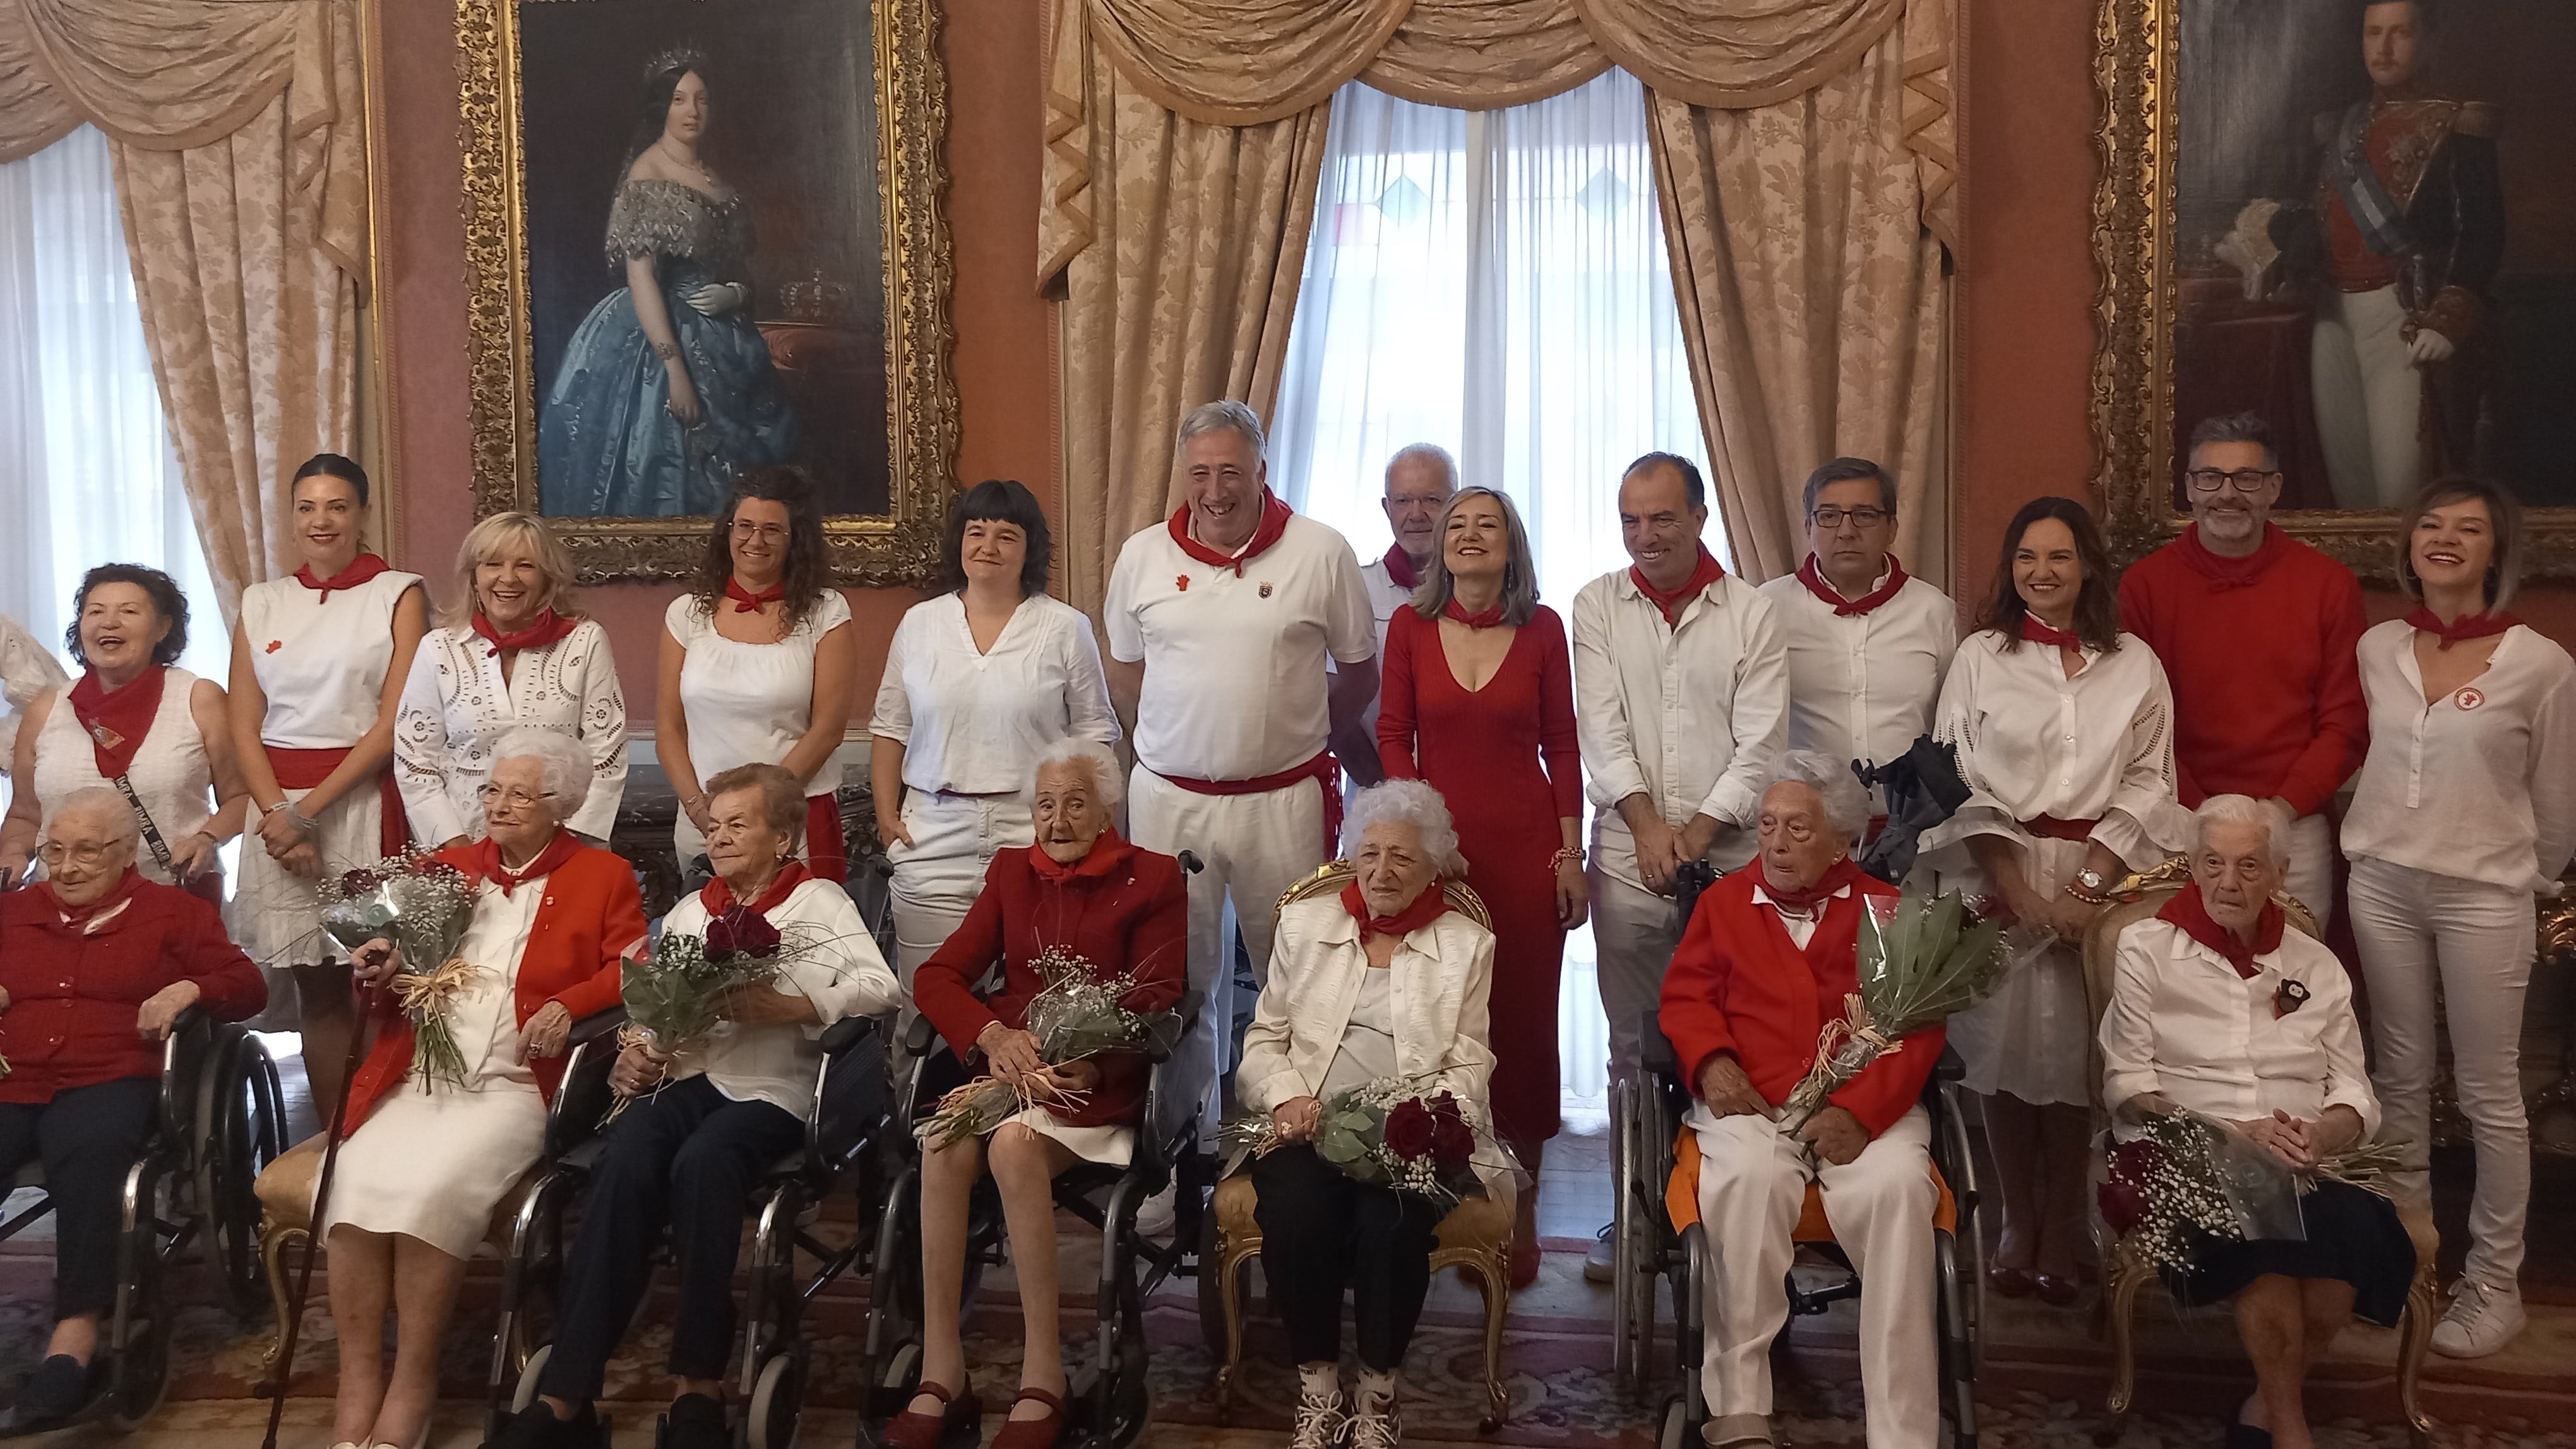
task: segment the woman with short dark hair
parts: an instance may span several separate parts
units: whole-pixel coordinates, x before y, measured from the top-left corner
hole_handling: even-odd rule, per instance
[[[963,920],[997,851],[1029,845],[1034,837],[1023,790],[1040,750],[1069,737],[1113,745],[1119,734],[1091,624],[1081,612],[1045,593],[1053,543],[1044,512],[1028,489],[1014,480],[988,480],[964,491],[951,507],[935,579],[940,592],[906,612],[890,645],[872,717],[871,777],[879,833],[894,869],[891,885],[899,970],[905,982]]]

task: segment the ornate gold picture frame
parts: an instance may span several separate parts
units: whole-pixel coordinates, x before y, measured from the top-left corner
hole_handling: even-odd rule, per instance
[[[2576,506],[2576,467],[2549,438],[2576,382],[2563,357],[2532,345],[2564,331],[2551,321],[2576,295],[2576,230],[2552,201],[2576,181],[2576,148],[2539,105],[2517,104],[2524,75],[2559,75],[2557,67],[2508,64],[2517,48],[2561,49],[2571,29],[2542,2],[2495,0],[2447,7],[2439,30],[2421,38],[2421,68],[2403,89],[2384,92],[2364,56],[2365,26],[2409,14],[2412,7],[2345,0],[2098,0],[2095,58],[2100,170],[2093,208],[2097,341],[2090,400],[2104,525],[2120,563],[2165,543],[2190,521],[2177,496],[2178,454],[2200,414],[2241,409],[2263,412],[2282,439],[2287,487],[2274,521],[2375,582],[2394,580],[2391,534],[2400,487],[2382,486],[2372,508],[2331,506],[2352,500],[2351,469],[2330,470],[2334,414],[2316,331],[2355,289],[2340,270],[2303,285],[2292,278],[2288,222],[2305,206],[2322,236],[2335,203],[2328,153],[2357,115],[2374,124],[2385,97],[2418,97],[2439,119],[2413,141],[2438,164],[2459,135],[2485,145],[2505,245],[2474,282],[2476,337],[2445,362],[2463,382],[2428,367],[2420,411],[2421,475],[2460,470],[2493,476],[2525,498],[2527,575],[2576,578]],[[2403,251],[2389,259],[2406,302],[2404,334],[2451,325],[2435,291],[2454,276],[2412,286]],[[2464,400],[2473,426],[2443,417]],[[2185,63],[2209,64],[2212,76],[2186,77]],[[2402,210],[2415,184],[2393,184]]]
[[[623,42],[624,31],[691,26],[675,38],[655,36],[648,70],[675,55],[713,56],[700,90],[713,134],[744,107],[805,106],[788,131],[824,136],[812,155],[845,162],[827,167],[768,148],[709,149],[707,177],[759,222],[761,252],[733,300],[733,362],[770,411],[794,419],[744,451],[750,463],[793,460],[816,472],[827,501],[827,541],[835,581],[864,587],[918,584],[934,562],[955,466],[959,428],[953,364],[953,254],[945,213],[947,98],[935,0],[776,0],[775,4],[675,7],[666,0],[457,0],[467,234],[471,418],[476,515],[545,511],[586,583],[674,579],[691,574],[706,544],[709,498],[742,462],[685,445],[699,429],[682,430],[683,466],[704,470],[659,513],[609,512],[626,493],[603,490],[603,508],[565,508],[560,482],[540,488],[540,414],[572,354],[595,343],[593,322],[616,310],[615,299],[591,302],[617,281],[598,245],[611,202],[639,172],[592,165],[530,202],[531,164],[567,150],[531,114],[563,113],[558,74],[528,92],[530,67],[564,66],[589,53],[587,28]],[[848,45],[843,73],[861,76],[854,95],[825,95],[753,67],[827,64],[836,39]],[[595,131],[632,126],[635,64],[624,56],[611,77],[589,78],[604,98]],[[756,30],[811,22],[818,13],[837,32],[805,48]],[[728,378],[701,372],[702,424],[713,416]],[[709,326],[669,302],[682,357],[700,355],[682,325]],[[769,170],[767,190],[725,185],[737,170]],[[643,429],[669,409],[625,407]],[[795,163],[814,168],[782,187],[778,171]],[[567,343],[563,319],[593,309]],[[623,327],[637,331],[639,308],[624,301]]]

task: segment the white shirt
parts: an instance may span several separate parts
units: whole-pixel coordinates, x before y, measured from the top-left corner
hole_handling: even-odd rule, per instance
[[[1852,893],[1849,885],[1842,886],[1817,903],[1810,914],[1803,915],[1783,909],[1763,884],[1757,883],[1753,888],[1753,899],[1756,904],[1770,907],[1794,946],[1803,952],[1832,900],[1848,897]]]
[[[1736,830],[1719,832],[1708,857],[1729,870],[1751,859],[1764,779],[1785,742],[1789,710],[1787,661],[1776,609],[1757,589],[1728,574],[1688,602],[1676,626],[1667,626],[1660,609],[1622,568],[1588,583],[1574,599],[1574,671],[1581,752],[1596,813],[1596,864],[1612,878],[1639,885],[1632,834],[1615,806],[1630,794],[1646,793],[1665,822],[1677,826],[1702,813]]]
[[[742,764],[780,764],[812,726],[816,650],[826,633],[851,620],[847,599],[838,589],[826,588],[815,609],[783,639],[765,643],[737,641],[720,635],[694,595],[675,597],[665,611],[665,628],[685,652],[679,684],[690,758],[701,782]],[[840,783],[837,768],[820,768],[804,785],[807,796],[831,795]],[[718,608],[734,608],[732,601],[719,597]]]
[[[961,594],[949,592],[907,609],[894,633],[876,697],[870,732],[905,746],[903,780],[915,791],[983,795],[1019,792],[1028,787],[1036,755],[1054,742],[1075,737],[1113,746],[1120,733],[1089,619],[1073,606],[1041,593],[1022,600],[987,652],[976,650]]]
[[[167,848],[175,848],[181,840],[208,827],[212,812],[211,761],[190,703],[198,677],[177,666],[167,668],[156,711],[125,775]],[[97,770],[95,743],[79,722],[65,688],[55,694],[36,742],[33,784],[40,813],[40,840],[49,837],[51,823],[62,802],[79,789],[115,787]],[[163,885],[174,883],[147,841],[137,841],[136,864],[144,876]]]
[[[537,876],[516,882],[507,896],[491,880],[479,883],[468,924],[458,944],[455,955],[477,969],[470,983],[450,1000],[445,1011],[464,1063],[464,1085],[471,1091],[500,1085],[535,1091],[535,1076],[523,1057],[521,1027],[517,1017],[515,983],[551,876]]]
[[[2007,651],[2003,634],[1985,629],[1962,641],[1942,690],[1934,736],[1957,747],[1959,769],[1972,794],[1948,820],[1923,834],[1920,850],[1942,871],[1972,871],[1965,844],[1973,835],[2001,835],[2027,848],[2033,839],[2019,823],[2045,815],[2065,821],[2098,820],[2089,837],[2113,849],[2133,870],[2149,868],[2189,843],[2193,823],[2175,799],[2171,693],[2160,661],[2144,640],[2124,633],[2111,654],[2085,648],[2076,676],[2065,677],[2058,648],[2027,642]]]
[[[401,697],[394,735],[394,762],[413,836],[432,846],[460,835],[480,839],[484,832],[479,792],[491,773],[494,746],[505,732],[524,725],[554,730],[581,743],[593,759],[592,787],[582,807],[563,823],[595,841],[608,839],[620,805],[628,766],[626,709],[606,634],[597,622],[585,619],[553,645],[519,651],[506,684],[494,649],[468,626],[432,630],[423,638]]]
[[[2377,1130],[2381,1112],[2365,1072],[2363,1048],[2346,971],[2327,946],[2286,925],[2279,950],[2253,957],[2259,974],[2243,979],[2225,958],[2166,921],[2150,916],[2128,925],[2120,934],[2109,1001],[2100,1026],[2105,1103],[2113,1107],[2143,1093],[2160,1093],[2180,1107],[2235,1122],[2267,1117],[2276,1109],[2312,1122],[2329,1106],[2346,1105],[2360,1114],[2365,1142]],[[2275,999],[2286,979],[2301,982],[2309,996],[2297,1008],[2275,1017]]]
[[[254,584],[243,591],[239,614],[242,637],[265,702],[260,743],[282,749],[340,749],[352,746],[376,724],[394,651],[392,620],[402,596],[422,583],[419,575],[388,570],[349,589],[314,590],[290,576]]]
[[[803,1121],[810,1118],[823,1057],[818,1041],[827,1027],[847,1017],[887,1014],[901,1003],[902,993],[853,903],[838,884],[809,878],[764,915],[780,931],[783,949],[795,957],[771,983],[781,995],[803,995],[819,1018],[812,1023],[718,1024],[702,1046],[680,1052],[671,1063],[670,1080],[705,1074],[729,1101],[767,1101]],[[699,893],[683,897],[663,918],[663,934],[703,936],[709,918]]]
[[[71,681],[61,663],[35,636],[13,619],[0,614],[0,757],[5,757],[13,750],[19,722],[24,709],[46,691],[65,688]]]
[[[1375,657],[1372,614],[1356,557],[1338,531],[1301,515],[1292,515],[1277,543],[1236,567],[1203,565],[1182,552],[1163,522],[1139,532],[1121,547],[1103,614],[1111,656],[1146,665],[1134,740],[1138,761],[1157,774],[1215,780],[1250,780],[1302,766],[1326,748],[1329,734],[1326,660],[1355,665]]]
[[[2369,709],[2370,742],[2341,835],[2345,853],[2518,890],[2550,892],[2576,846],[2576,664],[2560,645],[2522,625],[2506,630],[2484,673],[2436,703],[2426,704],[2410,624],[2394,619],[2365,631],[2358,646],[2361,681]]]
[[[1877,765],[1902,757],[1918,737],[1930,732],[1941,684],[1958,644],[1957,609],[1951,598],[1919,578],[1909,578],[1894,596],[1864,615],[1840,616],[1793,574],[1759,586],[1776,609],[1787,653],[1790,707],[1787,747]]]

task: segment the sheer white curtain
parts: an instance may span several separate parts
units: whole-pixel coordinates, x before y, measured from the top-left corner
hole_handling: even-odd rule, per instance
[[[1365,560],[1390,543],[1380,503],[1386,458],[1410,442],[1438,442],[1460,458],[1463,481],[1499,488],[1521,509],[1533,540],[1542,597],[1563,616],[1584,582],[1625,564],[1615,500],[1621,470],[1639,454],[1660,449],[1705,462],[1653,181],[1640,82],[1616,68],[1577,90],[1530,105],[1476,113],[1408,103],[1354,82],[1335,95],[1322,185],[1272,431],[1272,477],[1294,508],[1340,528]],[[1569,938],[1559,1011],[1568,1125],[1592,1127],[1606,1106],[1606,1041],[1588,928]],[[1712,510],[1709,545],[1728,556]]]

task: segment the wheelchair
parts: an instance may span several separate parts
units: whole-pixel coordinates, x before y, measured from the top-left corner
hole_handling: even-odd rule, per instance
[[[875,1202],[885,1095],[885,1062],[876,1018],[852,1017],[835,1022],[820,1037],[823,1060],[802,1148],[775,1161],[755,1182],[749,1205],[754,1234],[746,1262],[748,1288],[733,1406],[735,1443],[745,1449],[785,1449],[795,1438],[813,1347],[803,1327],[804,1311],[820,1293],[864,1263],[873,1235],[862,1225],[845,1244],[833,1244],[815,1231],[823,1202],[854,1181],[858,1203]],[[579,1024],[561,1088],[549,1110],[544,1164],[516,1197],[504,1244],[500,1317],[487,1379],[487,1439],[532,1402],[552,1348],[549,1319],[564,1274],[571,1210],[606,1147],[600,1123],[614,1099],[609,1083],[623,1012],[613,1010]],[[650,1290],[637,1300],[640,1317]]]
[[[193,1006],[180,1014],[163,1046],[158,1109],[148,1145],[124,1178],[118,1251],[118,1287],[112,1312],[101,1326],[93,1401],[67,1419],[20,1423],[13,1409],[0,1425],[0,1438],[99,1421],[120,1435],[138,1428],[157,1410],[167,1389],[176,1300],[170,1276],[192,1262],[203,1263],[233,1313],[248,1317],[261,1298],[260,1206],[251,1189],[258,1172],[283,1149],[286,1113],[278,1071],[260,1040],[239,1024],[219,1023]],[[0,1221],[0,1239],[12,1237],[56,1208],[49,1196]],[[44,1188],[42,1164],[31,1161],[16,1174],[11,1189]]]

